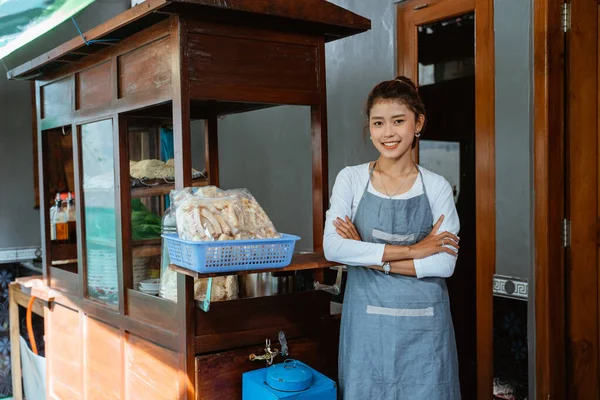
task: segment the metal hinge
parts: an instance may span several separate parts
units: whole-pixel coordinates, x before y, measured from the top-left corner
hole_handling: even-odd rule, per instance
[[[567,219],[563,219],[562,235],[563,247],[569,247],[571,243],[571,221]]]
[[[562,26],[563,30],[565,33],[569,31],[571,27],[571,4],[569,3],[563,3],[562,8]]]

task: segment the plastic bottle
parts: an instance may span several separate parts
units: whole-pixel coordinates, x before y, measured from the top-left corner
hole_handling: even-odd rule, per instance
[[[64,202],[60,199],[60,195],[59,195],[56,206],[56,210],[54,214],[53,224],[54,230],[54,240],[60,243],[68,243],[69,236],[68,229],[68,225],[66,209]]]
[[[55,219],[57,211],[60,209],[60,193],[57,193],[55,198],[55,202],[53,206],[51,206],[49,214],[50,230],[51,241],[55,241],[56,239],[56,234]]]

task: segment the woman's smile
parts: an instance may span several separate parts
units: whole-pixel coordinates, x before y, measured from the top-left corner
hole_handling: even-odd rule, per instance
[[[383,147],[386,149],[391,150],[397,148],[400,142],[401,141],[389,141],[391,142],[386,142],[382,143]]]

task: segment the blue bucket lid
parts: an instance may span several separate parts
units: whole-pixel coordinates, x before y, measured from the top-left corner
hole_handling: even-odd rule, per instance
[[[298,391],[302,391],[307,389],[312,385],[313,377],[313,372],[307,367],[292,359],[287,359],[281,364],[277,364],[267,368],[266,375],[266,383],[275,390],[291,392]]]

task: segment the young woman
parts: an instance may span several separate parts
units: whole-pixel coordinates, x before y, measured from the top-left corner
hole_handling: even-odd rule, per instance
[[[404,76],[393,80],[381,82],[369,94],[366,107],[371,141],[381,156],[374,162],[345,168],[338,175],[333,188],[324,235],[324,249],[326,258],[349,266],[343,307],[339,354],[340,392],[344,400],[439,400],[460,400],[456,346],[445,279],[453,274],[457,255],[459,223],[451,187],[445,179],[415,164],[411,156],[425,123],[425,110],[414,83]]]

